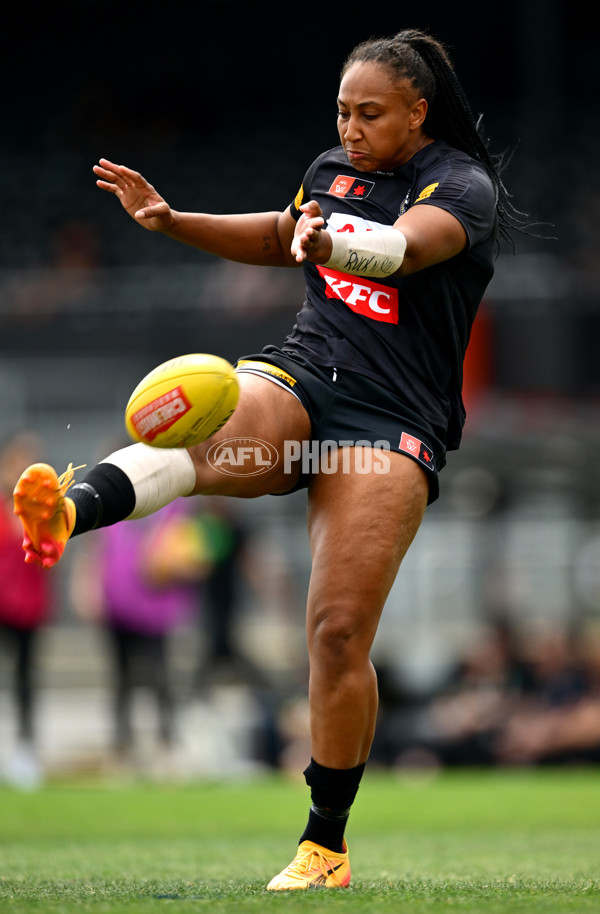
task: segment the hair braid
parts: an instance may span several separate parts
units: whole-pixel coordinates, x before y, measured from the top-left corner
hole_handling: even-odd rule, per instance
[[[500,233],[514,248],[511,230],[526,231],[527,226],[521,218],[522,214],[513,206],[501,177],[501,172],[510,158],[502,155],[492,157],[480,132],[481,119],[475,119],[466,95],[444,46],[430,35],[415,29],[406,29],[389,38],[371,39],[360,44],[351,52],[342,69],[342,76],[352,64],[360,62],[377,62],[389,67],[399,79],[407,79],[428,103],[428,112],[424,124],[425,131],[435,139],[442,139],[481,162],[494,186]]]

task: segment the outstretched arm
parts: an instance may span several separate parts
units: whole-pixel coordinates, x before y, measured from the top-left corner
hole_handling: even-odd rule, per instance
[[[257,265],[280,266],[299,266],[291,252],[291,242],[294,234],[295,222],[288,211],[247,214],[217,215],[175,211],[146,179],[136,171],[102,158],[94,168],[98,187],[115,195],[125,210],[138,224],[151,231],[158,231],[178,241],[230,260]]]

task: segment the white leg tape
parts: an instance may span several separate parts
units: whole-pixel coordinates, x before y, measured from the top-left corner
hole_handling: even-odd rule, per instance
[[[100,462],[113,464],[121,469],[129,478],[134,488],[137,504],[128,519],[140,518],[151,514],[170,503],[177,497],[189,495],[193,490],[196,480],[196,472],[191,456],[185,448],[171,449],[155,448],[142,443],[138,443],[117,451],[105,458]]]

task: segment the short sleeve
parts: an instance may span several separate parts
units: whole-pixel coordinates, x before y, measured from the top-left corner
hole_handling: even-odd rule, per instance
[[[320,156],[309,168],[304,176],[302,183],[293,201],[290,205],[289,210],[293,218],[297,221],[302,214],[299,207],[305,202],[311,199],[312,185],[315,172],[318,165],[323,156]]]
[[[469,247],[485,242],[494,230],[496,222],[496,192],[489,177],[483,168],[471,160],[440,163],[433,167],[423,176],[413,205],[433,205],[448,211],[460,221],[467,235]]]

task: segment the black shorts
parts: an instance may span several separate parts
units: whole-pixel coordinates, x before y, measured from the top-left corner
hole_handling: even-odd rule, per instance
[[[260,353],[241,357],[236,364],[236,371],[261,375],[282,386],[298,398],[307,411],[311,421],[311,441],[338,447],[354,445],[372,447],[404,454],[417,462],[425,472],[429,483],[429,505],[439,497],[438,473],[445,464],[446,448],[431,425],[379,384],[366,376],[344,369],[327,368],[316,366],[298,354],[286,353],[274,346],[268,346]],[[304,473],[292,491],[309,486],[310,474]]]

